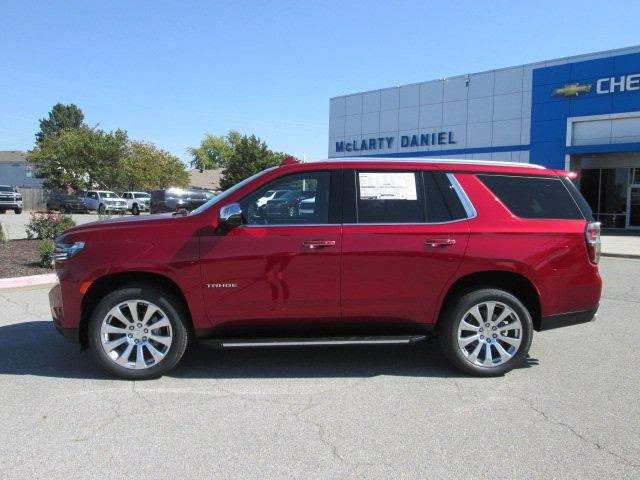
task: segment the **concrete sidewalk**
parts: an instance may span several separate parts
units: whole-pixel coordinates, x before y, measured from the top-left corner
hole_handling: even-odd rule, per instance
[[[602,256],[608,256],[626,258],[640,258],[640,231],[637,235],[625,234],[602,234]]]

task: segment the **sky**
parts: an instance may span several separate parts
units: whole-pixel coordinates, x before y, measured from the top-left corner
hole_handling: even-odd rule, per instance
[[[132,138],[151,142],[189,162],[188,148],[199,144],[206,133],[221,135],[232,129],[261,137],[270,148],[310,159],[327,158],[329,97],[580,54],[638,45],[639,0],[605,2],[588,0],[560,1],[313,1],[114,1],[40,2],[0,0],[0,150],[31,150],[39,119],[45,117],[55,103],[74,103],[83,110],[87,124],[107,130],[126,129]]]

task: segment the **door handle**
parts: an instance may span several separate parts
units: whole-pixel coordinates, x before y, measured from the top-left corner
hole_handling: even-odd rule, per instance
[[[429,247],[434,248],[450,246],[455,245],[456,241],[455,239],[429,239],[424,242],[425,247]]]
[[[303,246],[309,249],[317,249],[330,246],[335,246],[336,242],[337,241],[331,240],[310,240],[303,242]]]

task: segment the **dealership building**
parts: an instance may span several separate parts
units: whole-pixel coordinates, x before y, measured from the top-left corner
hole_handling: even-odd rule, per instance
[[[438,157],[536,163],[550,168],[567,169],[577,172],[580,189],[604,228],[640,229],[640,46],[564,58],[335,97],[330,100],[329,157],[373,156],[378,157]]]

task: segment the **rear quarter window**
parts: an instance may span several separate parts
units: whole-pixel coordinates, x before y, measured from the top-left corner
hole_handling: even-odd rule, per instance
[[[478,175],[478,177],[514,215],[522,218],[537,219],[561,219],[576,220],[584,218],[575,201],[560,178],[538,177],[529,177],[498,175]]]

